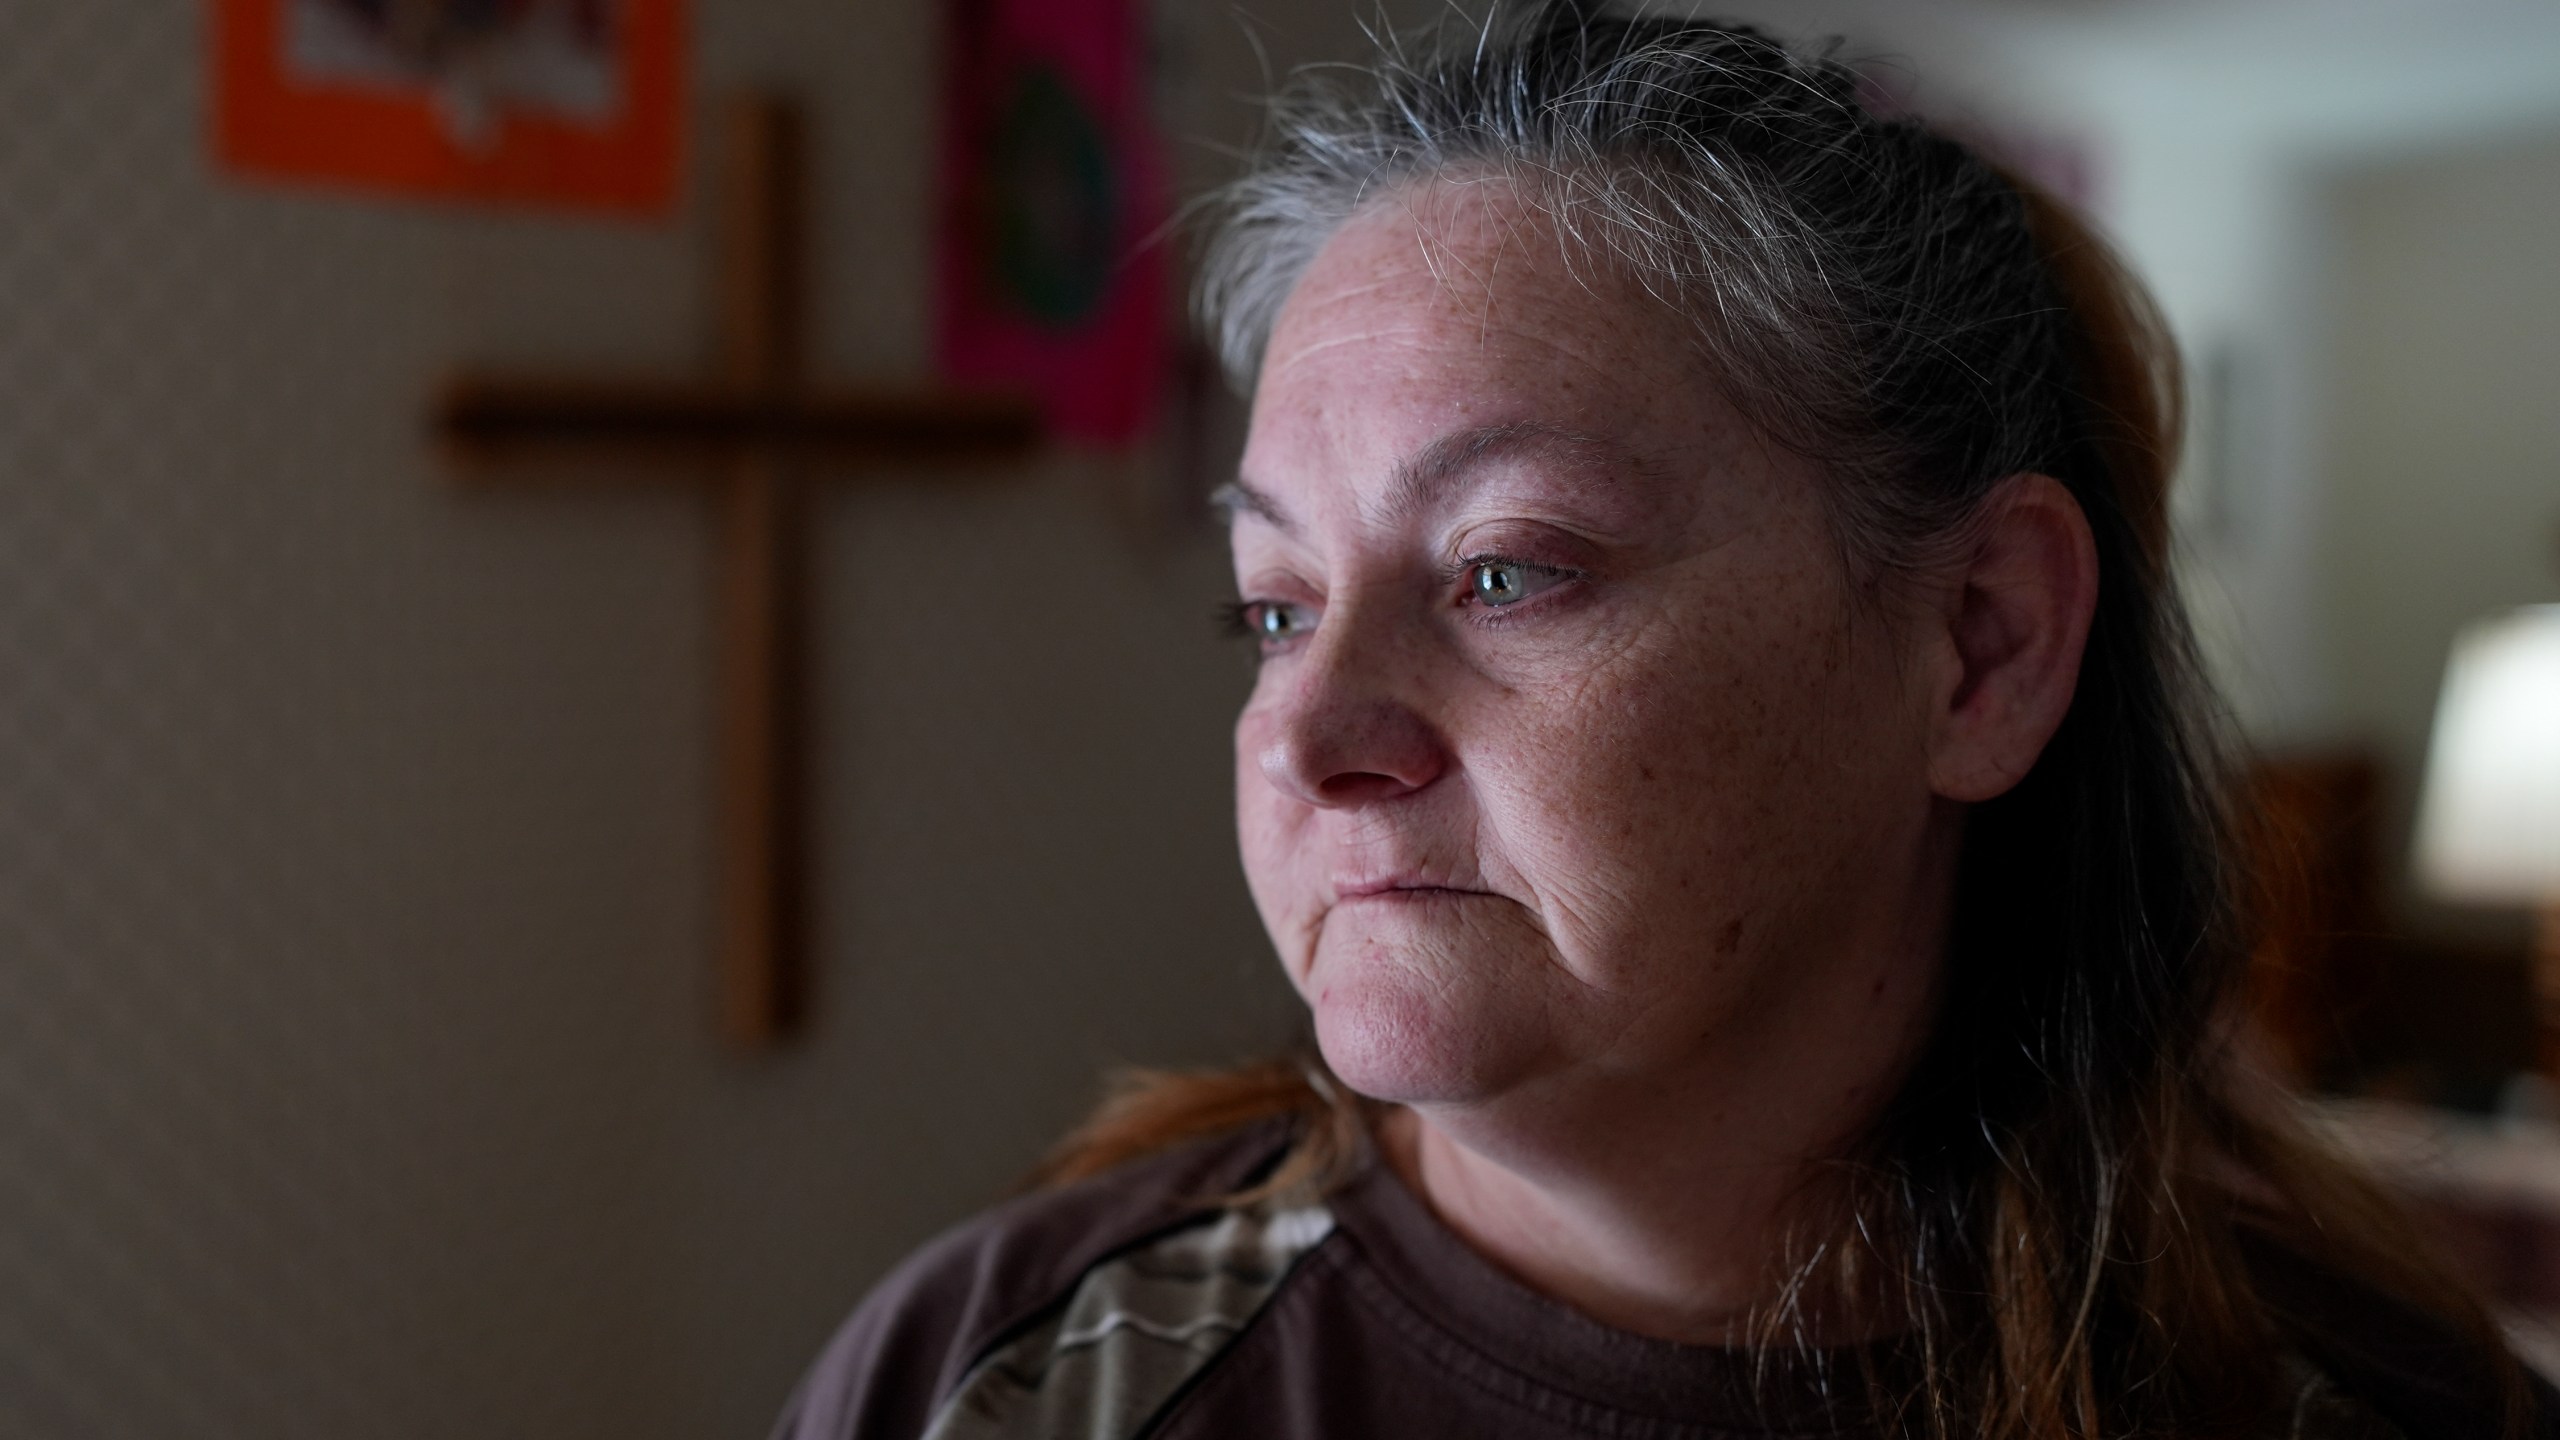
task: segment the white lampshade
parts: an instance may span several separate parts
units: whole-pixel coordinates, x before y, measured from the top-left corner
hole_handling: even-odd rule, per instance
[[[2460,634],[2449,661],[2435,722],[2418,822],[2415,863],[2422,883],[2448,898],[2488,903],[2549,907],[2560,904],[2560,605],[2538,605],[2472,624]]]

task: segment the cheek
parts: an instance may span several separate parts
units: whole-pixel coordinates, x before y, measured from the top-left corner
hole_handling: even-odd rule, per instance
[[[1908,769],[1917,788],[1925,771],[1915,744],[1907,764],[1897,763],[1900,703],[1890,667],[1863,653],[1826,593],[1798,594],[1771,582],[1760,600],[1682,606],[1705,621],[1664,625],[1576,683],[1545,688],[1552,700],[1486,725],[1475,770],[1487,809],[1488,844],[1535,894],[1567,967],[1605,990],[1650,989],[1666,965],[1695,981],[1722,982],[1696,965],[1702,951],[1717,961],[1769,941],[1817,883],[1854,864],[1882,796],[1873,779]]]
[[[1312,942],[1317,864],[1310,853],[1312,810],[1279,791],[1263,774],[1260,761],[1266,727],[1250,708],[1238,721],[1235,737],[1235,806],[1239,851],[1251,895],[1292,981],[1302,981]]]

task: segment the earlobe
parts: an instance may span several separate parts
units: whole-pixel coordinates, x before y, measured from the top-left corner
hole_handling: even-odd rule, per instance
[[[2087,518],[2066,487],[2049,476],[2027,473],[2005,479],[1984,502],[1978,534],[1953,585],[1944,617],[1956,672],[1935,701],[1930,784],[1943,798],[1969,802],[1991,799],[2012,787],[2030,770],[2066,714],[2076,687],[2099,584],[2095,545]]]

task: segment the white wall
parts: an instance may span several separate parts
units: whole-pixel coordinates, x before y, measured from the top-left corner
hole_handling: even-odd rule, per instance
[[[2560,600],[2560,243],[2560,126],[2535,134],[2342,170],[2323,191],[2333,254],[2330,285],[2332,404],[2323,472],[2330,484],[2320,546],[2319,607],[2328,622],[2339,724],[2377,745],[2399,781],[2394,820],[2404,814],[2423,755],[2445,658],[2461,624],[2519,604]],[[2479,917],[2425,909],[2423,922],[2447,928]]]
[[[2353,402],[2336,388],[2333,363],[2346,354],[2326,276],[2336,238],[2322,189],[2333,170],[2415,150],[2459,145],[2525,128],[2560,127],[2560,11],[2502,0],[2423,6],[2385,0],[2256,0],[2246,4],[2131,7],[2032,34],[2014,57],[2019,112],[2090,133],[2108,158],[2104,213],[2127,252],[2153,285],[2194,359],[2223,355],[2238,386],[2240,433],[2220,437],[2218,523],[2189,525],[2189,577],[2211,657],[2249,733],[2275,747],[2370,739],[2343,692],[2353,660],[2338,631],[2319,540],[2336,500],[2337,425]]]
[[[2560,240],[2560,128],[2548,133],[2343,171],[2326,190],[2334,236],[2329,302],[2334,308],[2333,519],[2324,536],[2325,595],[2341,636],[2339,708],[2346,721],[2405,750],[2423,740],[2446,648],[2462,621],[2521,603],[2560,599]]]

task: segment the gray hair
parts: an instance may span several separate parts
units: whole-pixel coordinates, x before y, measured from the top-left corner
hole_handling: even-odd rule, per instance
[[[2066,322],[2018,186],[1970,151],[1911,120],[1877,116],[1861,99],[1861,76],[1832,52],[1800,55],[1749,27],[1595,16],[1561,3],[1413,47],[1388,36],[1371,67],[1303,72],[1272,105],[1270,137],[1246,174],[1217,194],[1196,304],[1233,384],[1249,391],[1280,307],[1325,243],[1356,211],[1434,182],[1502,181],[1550,222],[1570,264],[1607,265],[1692,320],[1696,341],[1733,405],[1778,441],[1823,461],[1842,482],[1832,497],[1844,544],[1873,563],[1916,558],[1912,547],[1960,522],[1995,481],[2023,470],[2062,471],[2072,460]]]

